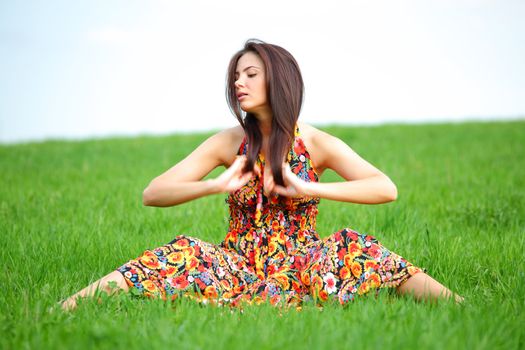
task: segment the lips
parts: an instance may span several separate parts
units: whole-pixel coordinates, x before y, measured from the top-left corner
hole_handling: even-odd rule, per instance
[[[242,92],[240,92],[236,94],[238,99],[240,100],[244,97],[248,95],[247,94]]]

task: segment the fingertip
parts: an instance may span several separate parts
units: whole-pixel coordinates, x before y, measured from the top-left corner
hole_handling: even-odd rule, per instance
[[[275,185],[273,189],[274,192],[280,195],[285,195],[285,193],[283,191],[283,187],[279,185]]]

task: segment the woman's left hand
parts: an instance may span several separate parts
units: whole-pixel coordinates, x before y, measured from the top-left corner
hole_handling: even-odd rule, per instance
[[[276,193],[283,196],[288,197],[302,197],[308,195],[308,189],[309,183],[303,180],[296,175],[292,172],[289,164],[285,163],[282,170],[284,182],[285,186],[281,186],[274,183],[273,176],[269,173],[265,173],[264,182],[265,193]]]

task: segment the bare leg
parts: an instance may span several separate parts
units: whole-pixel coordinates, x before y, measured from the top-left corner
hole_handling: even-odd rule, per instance
[[[437,300],[441,298],[447,299],[454,298],[456,303],[460,303],[464,300],[462,297],[454,293],[432,278],[423,272],[420,272],[412,276],[397,288],[397,291],[401,294],[412,294],[417,300]]]
[[[99,290],[111,295],[121,290],[127,292],[129,288],[122,274],[118,271],[114,271],[112,272],[71,296],[67,299],[61,305],[62,309],[67,311],[72,310],[76,308],[77,304],[76,302],[78,298],[89,297],[93,296]],[[116,282],[116,288],[110,286],[110,282]]]

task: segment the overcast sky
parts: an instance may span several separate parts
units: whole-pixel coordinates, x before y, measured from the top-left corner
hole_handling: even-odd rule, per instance
[[[69,1],[1,1],[0,6],[0,143],[51,138],[83,138],[92,136],[150,134],[222,128],[235,125],[236,121],[227,108],[224,90],[226,68],[230,58],[248,38],[258,38],[284,47],[293,54],[301,66],[306,86],[305,104],[300,119],[319,125],[330,123],[363,124],[393,121],[455,120],[497,118],[524,118],[525,111],[525,1],[521,0],[431,0],[259,1],[236,0],[146,1],[117,0]]]

